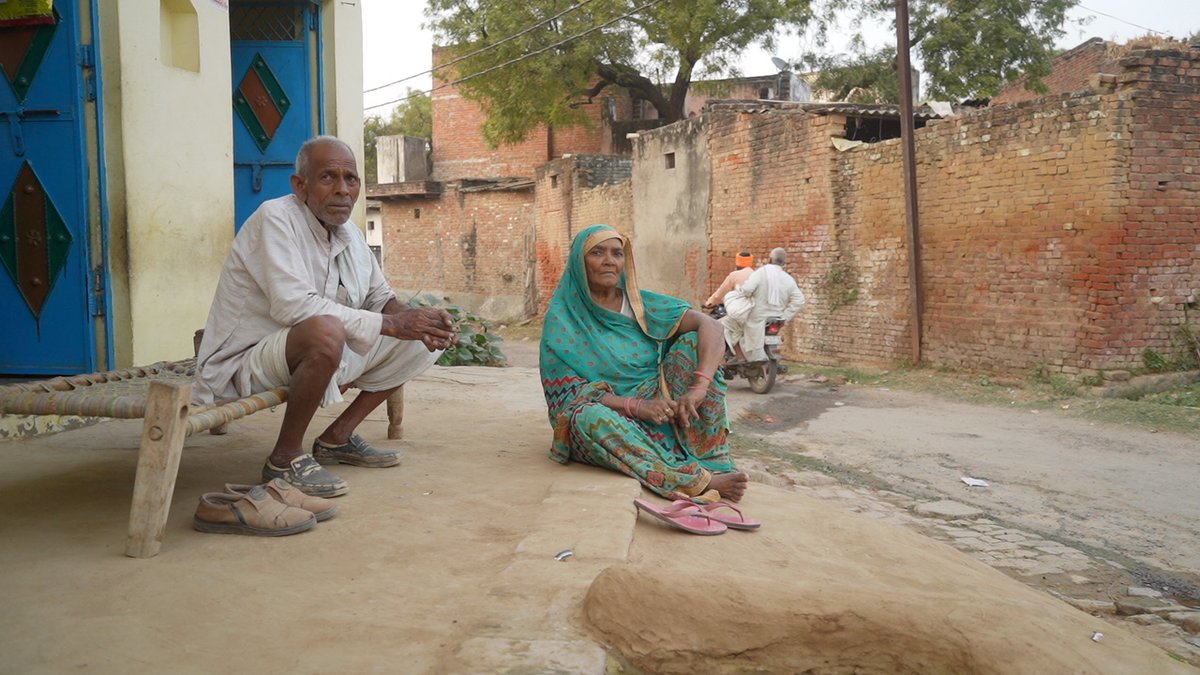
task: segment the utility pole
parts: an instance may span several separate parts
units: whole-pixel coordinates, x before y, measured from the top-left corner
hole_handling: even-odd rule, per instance
[[[907,0],[896,0],[897,63],[900,86],[900,120],[904,175],[911,304],[912,346],[911,358],[914,365],[921,363],[921,344],[923,328],[923,311],[924,301],[921,274],[921,254],[915,152],[913,100]]]

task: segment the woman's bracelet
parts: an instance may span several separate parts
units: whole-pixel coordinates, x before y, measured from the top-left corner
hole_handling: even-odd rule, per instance
[[[703,378],[705,380],[709,382],[713,381],[712,377],[698,370],[697,370],[692,373],[699,378]]]
[[[631,411],[630,406],[631,397],[624,397],[623,404],[623,410],[626,417],[632,418],[633,416]]]

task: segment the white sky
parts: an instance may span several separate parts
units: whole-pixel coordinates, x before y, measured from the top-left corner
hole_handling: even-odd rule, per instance
[[[420,0],[361,0],[364,37],[364,87],[372,88],[426,72],[431,66],[431,34],[422,28],[425,3]],[[1143,0],[1133,3],[1128,0],[1086,0],[1071,12],[1066,34],[1057,46],[1068,49],[1092,37],[1123,41],[1146,34],[1148,28],[1180,39],[1200,30],[1200,0]],[[432,84],[427,73],[364,95],[364,106],[381,104],[403,96],[407,87],[427,91]],[[763,75],[777,72],[768,54],[759,49],[750,49],[739,64],[744,75]],[[801,50],[800,38],[786,36],[779,40],[776,55],[786,60],[794,59]],[[879,36],[871,42],[886,40],[891,30],[889,20],[875,27],[863,27],[867,36]],[[383,114],[390,110],[391,105],[366,110],[366,115]],[[836,48],[836,37],[831,37],[830,46]]]

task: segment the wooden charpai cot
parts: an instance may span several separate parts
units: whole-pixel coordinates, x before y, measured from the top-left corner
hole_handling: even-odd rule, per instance
[[[0,414],[29,415],[61,415],[144,420],[135,478],[125,554],[137,558],[154,557],[161,547],[185,437],[206,430],[217,435],[223,433],[230,422],[285,403],[289,394],[285,386],[229,402],[205,406],[194,406],[190,403],[192,383],[195,375],[195,358],[172,362],[160,362],[147,366],[0,386]],[[403,390],[402,386],[387,401],[388,439],[400,438],[403,413]]]

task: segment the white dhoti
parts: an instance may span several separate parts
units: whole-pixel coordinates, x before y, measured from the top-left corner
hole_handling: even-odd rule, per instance
[[[345,347],[338,371],[331,380],[321,401],[321,407],[342,402],[341,387],[347,385],[366,391],[384,391],[398,387],[423,372],[436,362],[443,351],[430,352],[421,341],[400,340],[381,335],[370,350],[363,356]],[[290,328],[285,328],[263,339],[246,354],[234,379],[234,384],[241,396],[289,385],[291,377],[286,358],[286,343]]]

